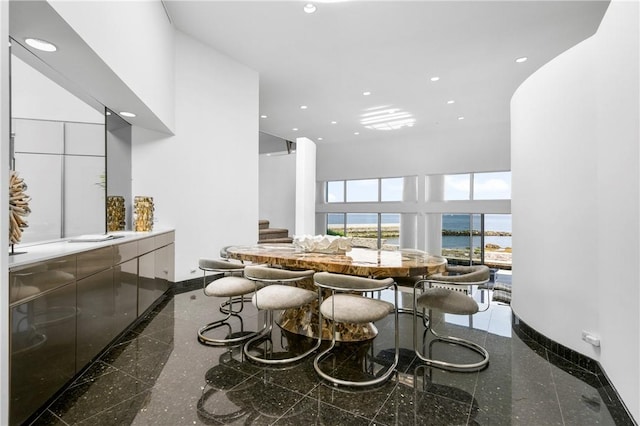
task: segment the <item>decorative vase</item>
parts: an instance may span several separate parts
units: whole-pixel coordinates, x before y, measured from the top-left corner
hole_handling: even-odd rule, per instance
[[[126,221],[125,220],[125,214],[126,210],[124,197],[120,196],[107,196],[107,232],[117,231],[121,231],[125,230]]]
[[[135,227],[135,231],[142,232],[151,231],[153,226],[153,219],[154,205],[152,197],[142,196],[136,196],[134,199]]]

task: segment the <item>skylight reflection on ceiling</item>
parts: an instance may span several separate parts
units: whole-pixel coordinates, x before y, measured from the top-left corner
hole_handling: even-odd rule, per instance
[[[366,129],[381,130],[396,130],[405,127],[411,127],[415,124],[416,120],[411,113],[404,111],[399,108],[394,108],[387,106],[368,109],[366,113],[362,114],[360,122]]]

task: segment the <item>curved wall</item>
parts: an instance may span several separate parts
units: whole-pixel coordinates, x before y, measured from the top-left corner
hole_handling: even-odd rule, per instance
[[[639,225],[639,95],[639,11],[637,2],[612,1],[596,35],[552,60],[524,82],[512,98],[512,173],[513,255],[514,285],[512,306],[516,315],[542,334],[599,362],[634,417],[640,419],[639,394],[639,351],[640,343],[638,278],[640,274]],[[600,337],[601,347],[595,347],[582,340],[583,330]]]

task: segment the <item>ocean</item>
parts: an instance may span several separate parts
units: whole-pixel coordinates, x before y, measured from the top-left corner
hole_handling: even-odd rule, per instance
[[[512,232],[512,219],[510,214],[485,214],[485,231],[491,231]],[[469,215],[463,214],[443,214],[442,225],[442,229],[460,231],[469,230]],[[443,248],[464,248],[469,247],[469,238],[466,236],[443,236]],[[512,247],[512,236],[484,236],[485,244],[495,244],[501,247]],[[480,214],[473,214],[473,229],[480,231]],[[473,247],[480,247],[480,236],[473,236]]]
[[[511,214],[485,214],[485,231],[493,231],[512,232]],[[448,230],[463,231],[469,229],[469,215],[465,214],[443,214],[443,221],[442,228]],[[357,213],[349,213],[347,216],[347,224],[377,224],[377,214]],[[448,236],[443,236],[443,248],[464,248],[469,247],[469,238],[466,236]],[[503,248],[512,246],[512,236],[485,236],[485,244],[496,244]],[[382,214],[381,220],[383,224],[387,223],[392,224],[400,222],[400,214]],[[344,220],[343,214],[328,214],[328,224],[342,224]],[[473,229],[480,230],[480,214],[473,214],[474,220]],[[473,236],[473,247],[479,247],[480,243],[480,236]],[[393,244],[392,240],[387,241]]]

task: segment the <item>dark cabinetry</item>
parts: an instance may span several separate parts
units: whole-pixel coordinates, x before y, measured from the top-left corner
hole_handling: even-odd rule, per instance
[[[77,371],[81,370],[89,362],[123,329],[116,330],[115,323],[114,289],[113,280],[113,269],[110,268],[77,281],[77,314],[76,355]]]
[[[11,358],[10,383],[10,414],[12,424],[17,424],[24,420],[36,409],[44,403],[62,386],[76,374],[75,339],[76,315],[76,286],[73,282],[47,292],[41,296],[13,306],[10,310],[11,338],[10,345]]]
[[[138,258],[138,312],[140,313],[145,311],[156,299],[155,260],[155,252],[150,252],[142,255]]]
[[[12,268],[10,272],[10,423],[14,425],[22,423],[80,371],[166,291],[173,276],[174,258],[173,232],[152,237],[87,251],[72,255]]]
[[[129,326],[137,317],[138,267],[138,259],[133,259],[114,266],[114,292],[115,312],[114,319],[116,329],[122,330]]]

